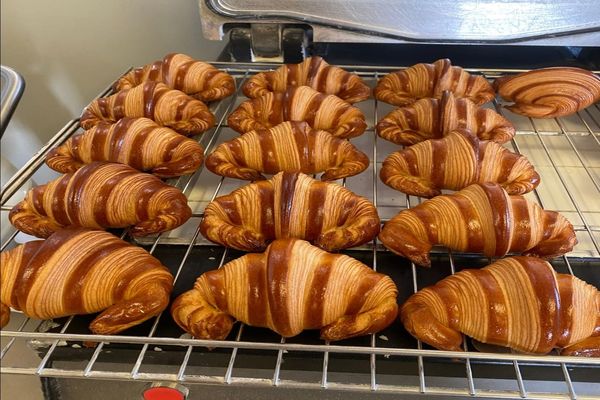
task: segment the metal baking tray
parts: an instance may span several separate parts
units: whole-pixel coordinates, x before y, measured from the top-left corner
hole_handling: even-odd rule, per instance
[[[117,336],[92,335],[86,327],[93,316],[80,316],[58,319],[52,323],[30,320],[15,312],[10,323],[2,333],[2,374],[31,374],[43,377],[103,379],[126,381],[171,381],[193,386],[199,384],[316,389],[342,390],[375,395],[385,393],[514,398],[573,398],[600,394],[597,383],[600,372],[600,360],[551,355],[537,356],[496,351],[470,340],[465,341],[465,352],[439,351],[417,341],[397,322],[378,334],[331,343],[319,340],[317,331],[307,331],[294,338],[285,339],[268,330],[238,324],[225,341],[196,340],[183,333],[166,312]],[[600,288],[600,109],[597,104],[566,119],[535,120],[515,115],[504,109],[501,100],[488,104],[514,122],[519,133],[507,147],[527,155],[541,176],[542,182],[536,191],[526,196],[546,208],[561,211],[574,225],[580,242],[572,252],[551,262],[558,272],[573,274]],[[137,241],[173,271],[176,281],[173,297],[191,288],[196,277],[244,254],[211,244],[200,235],[198,227],[205,205],[216,196],[226,194],[247,182],[217,176],[203,169],[192,175],[169,181],[184,191],[194,212],[193,217],[180,228],[153,238]],[[493,260],[474,255],[453,253],[440,247],[434,249],[431,269],[420,268],[388,251],[376,241],[344,252],[392,277],[399,289],[399,304],[416,291],[464,268],[482,267]],[[357,104],[368,118],[367,133],[351,141],[370,155],[372,162],[367,171],[339,182],[356,193],[369,198],[377,207],[383,222],[404,208],[418,204],[421,199],[393,191],[378,180],[378,172],[385,156],[399,147],[377,137],[373,128],[376,121],[393,108],[372,99]],[[226,117],[244,98],[239,88],[253,73],[276,67],[270,64],[214,63],[235,77],[238,89],[234,96],[210,105],[218,121],[216,127],[197,138],[209,154],[216,145],[238,135],[226,126]],[[22,194],[23,188],[57,175],[43,165],[43,158],[48,151],[78,131],[78,119],[73,119],[2,188],[2,219]],[[381,76],[400,67],[370,67],[353,65],[343,67],[360,75],[372,88]],[[25,238],[14,230],[3,235],[1,248],[6,250]],[[17,355],[15,348],[30,348],[40,357],[29,363]],[[491,79],[517,70],[475,70],[469,70]],[[108,87],[100,96],[111,94]],[[128,237],[126,231],[116,233]]]

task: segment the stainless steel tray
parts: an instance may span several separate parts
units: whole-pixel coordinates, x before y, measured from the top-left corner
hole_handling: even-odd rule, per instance
[[[86,327],[90,316],[71,317],[54,321],[59,325],[48,330],[48,326],[13,313],[10,325],[2,333],[2,373],[35,374],[41,377],[73,377],[133,381],[175,381],[187,384],[225,384],[258,387],[278,386],[290,388],[348,390],[367,393],[435,394],[453,396],[550,398],[600,395],[596,384],[600,369],[600,359],[479,352],[469,340],[463,352],[437,351],[412,339],[398,322],[379,334],[330,344],[320,341],[314,330],[286,340],[265,329],[254,328],[239,324],[225,341],[196,340],[182,334],[166,313],[118,336],[91,335]],[[572,273],[600,287],[600,109],[595,105],[571,117],[553,120],[533,120],[514,115],[503,109],[501,101],[490,104],[515,123],[519,132],[508,147],[527,155],[542,177],[541,186],[528,197],[546,208],[561,211],[573,222],[580,242],[573,252],[552,262],[558,271]],[[195,278],[202,272],[219,267],[242,253],[209,244],[199,233],[198,227],[205,205],[216,196],[228,193],[247,182],[217,177],[204,169],[194,174],[170,182],[184,190],[195,215],[181,228],[152,239],[138,242],[171,268],[176,276],[174,296],[191,287]],[[415,291],[463,268],[483,266],[492,260],[471,255],[451,253],[442,248],[435,249],[432,270],[421,269],[390,253],[375,242],[345,252],[378,270],[391,275],[400,288],[399,303]],[[372,99],[358,104],[367,117],[369,127],[364,136],[351,140],[374,159],[368,171],[339,182],[375,203],[384,221],[402,209],[418,204],[421,199],[396,192],[381,183],[377,175],[384,157],[398,147],[375,136],[373,123],[393,108]],[[274,67],[268,64],[215,63],[217,67],[226,70],[236,78],[238,90],[234,96],[210,106],[217,116],[218,126],[198,138],[209,152],[220,142],[236,136],[226,125],[226,116],[244,99],[239,89],[245,80],[255,72]],[[52,173],[43,164],[43,158],[48,151],[78,131],[78,119],[73,119],[2,189],[2,221],[12,206],[19,199],[21,188],[33,178],[51,177]],[[399,67],[344,67],[361,75],[371,87],[383,74]],[[11,349],[31,343],[42,358],[32,365],[13,355]],[[2,249],[9,248],[25,238],[19,232],[8,232],[2,238]],[[515,71],[499,70],[487,71],[473,70],[490,78]],[[89,341],[99,343],[95,348],[81,347]],[[107,88],[101,96],[111,93]]]

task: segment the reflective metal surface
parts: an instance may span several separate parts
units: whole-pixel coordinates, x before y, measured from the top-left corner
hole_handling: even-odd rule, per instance
[[[0,68],[0,136],[1,138],[7,125],[21,97],[25,87],[25,81],[21,75],[11,68],[2,65]]]

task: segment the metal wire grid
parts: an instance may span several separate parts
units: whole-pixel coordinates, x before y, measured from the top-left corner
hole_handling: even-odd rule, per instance
[[[154,336],[162,315],[155,318],[147,336],[114,336],[66,333],[74,317],[68,318],[58,333],[38,332],[39,324],[30,331],[25,329],[30,319],[26,319],[13,331],[1,331],[1,338],[11,338],[2,349],[0,359],[4,359],[17,338],[53,341],[38,365],[32,368],[1,366],[0,373],[33,374],[44,377],[96,378],[113,380],[172,381],[187,383],[217,383],[259,386],[283,386],[293,388],[327,388],[341,390],[366,391],[487,397],[555,398],[559,396],[575,399],[577,395],[568,368],[581,365],[600,366],[600,359],[589,359],[573,357],[486,353],[470,351],[465,340],[464,352],[425,350],[419,340],[416,349],[378,346],[378,337],[371,335],[369,346],[349,346],[326,343],[317,345],[296,343],[289,343],[282,337],[279,342],[255,342],[242,340],[245,325],[240,323],[234,340],[217,341]],[[502,361],[512,363],[518,388],[514,391],[477,388],[471,366],[471,360]],[[226,123],[226,117],[238,100],[241,86],[250,74],[272,66],[252,64],[245,65],[224,63],[215,65],[236,77],[237,89],[234,96],[217,104],[213,110],[220,118],[211,135],[206,134],[200,138],[208,153],[213,147]],[[330,353],[369,355],[369,384],[330,382],[328,371]],[[568,394],[528,392],[521,370],[520,362],[560,366]],[[8,200],[42,165],[46,153],[78,130],[78,119],[68,122],[31,161],[4,186],[1,197],[2,211],[7,211],[11,208],[5,205]],[[320,383],[280,378],[284,354],[289,351],[321,353],[323,358]],[[377,356],[411,357],[417,360],[418,386],[378,383]],[[424,359],[451,359],[464,361],[467,388],[429,386],[426,381]],[[236,377],[234,371],[238,349],[277,351],[277,356],[271,379]],[[600,230],[599,226],[589,221],[569,189],[564,173],[554,160],[544,138],[548,132],[540,132],[533,120],[529,119],[532,129],[518,133],[535,135],[552,165],[581,222],[576,231],[588,233],[595,250],[594,256],[600,254],[600,248],[596,236]],[[93,369],[107,342],[143,345],[132,368],[129,372],[107,371]],[[65,340],[80,342],[98,342],[96,348],[83,369],[62,369],[49,366],[49,362],[59,343]],[[199,347],[232,349],[224,375],[205,375],[186,373],[193,350]],[[140,372],[150,345],[168,345],[185,347],[185,353],[176,373]],[[556,119],[560,130],[552,134],[566,137],[571,147],[600,195],[600,189],[595,171],[586,165],[585,157],[579,152],[561,120]],[[372,135],[372,178],[373,202],[378,208],[378,138],[371,126],[365,135]],[[376,81],[380,74],[397,68],[346,66],[364,77]],[[203,243],[196,226],[175,275],[177,280],[193,248]],[[375,238],[367,249],[373,253],[372,267],[377,270],[378,254],[384,251]],[[580,112],[578,116],[600,151],[598,135]],[[179,178],[174,184],[187,192],[193,180],[193,176]],[[489,78],[517,70],[498,70],[494,71],[479,71]],[[417,268],[411,265],[413,291],[418,291]],[[160,235],[153,240],[149,252],[153,253],[166,235]],[[18,232],[14,232],[1,245],[2,250],[13,243]],[[219,195],[225,179],[221,177],[210,199]],[[600,128],[599,120],[590,110],[586,110],[588,119]],[[455,273],[454,255],[448,251],[450,273]],[[223,247],[218,268],[224,264],[229,250]],[[378,105],[375,99],[372,114],[374,122],[378,120]],[[504,113],[501,104],[494,100],[494,106],[499,113]],[[512,140],[513,151],[520,152],[518,141]],[[573,274],[569,258],[564,256],[569,273]],[[542,198],[536,190],[534,196],[543,207]],[[411,198],[406,195],[406,208],[411,207]],[[110,94],[110,87],[101,93],[99,97]],[[200,212],[196,217],[203,218]]]

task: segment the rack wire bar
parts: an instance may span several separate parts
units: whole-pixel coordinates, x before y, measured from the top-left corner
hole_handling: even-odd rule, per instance
[[[556,353],[544,356],[470,351],[467,340],[463,343],[464,351],[447,351],[423,349],[422,343],[418,340],[416,348],[392,347],[379,347],[377,335],[372,335],[364,345],[291,343],[283,338],[267,342],[255,342],[242,339],[245,330],[253,329],[240,323],[233,340],[201,340],[196,338],[155,336],[162,314],[155,318],[148,334],[144,336],[78,334],[66,333],[74,317],[70,317],[58,332],[38,332],[24,321],[13,331],[0,331],[0,338],[11,338],[0,353],[0,373],[31,374],[43,377],[86,378],[131,381],[164,381],[245,386],[327,389],[385,393],[461,396],[488,398],[586,398],[577,392],[569,368],[600,368],[600,358],[561,357]],[[574,210],[566,210],[577,214],[583,222],[575,227],[575,231],[588,233],[599,256],[592,257],[593,262],[600,261],[600,249],[594,233],[600,232],[600,227],[593,225],[586,217],[590,211],[577,204],[577,198],[567,185],[569,181],[553,159],[551,151],[546,142],[549,136],[565,136],[573,153],[593,183],[590,187],[600,193],[600,186],[593,167],[586,164],[587,155],[576,146],[577,140],[571,136],[591,135],[594,141],[600,146],[597,130],[600,126],[597,118],[591,109],[586,109],[586,119],[582,111],[577,113],[581,128],[574,131],[562,119],[556,119],[557,131],[540,131],[532,119],[527,120],[532,126],[518,131],[518,136],[535,136],[541,145],[541,153],[547,156]],[[240,97],[240,89],[249,74],[272,68],[274,64],[213,63],[218,68],[223,69],[234,75],[237,85],[234,97],[216,104],[214,111],[220,118],[211,135],[202,135],[199,140],[205,149],[205,156],[218,142],[227,125],[226,118]],[[6,203],[43,164],[45,154],[77,131],[78,119],[72,119],[1,189],[1,212],[6,212],[11,208]],[[282,379],[281,370],[287,351],[322,354],[321,378],[319,382]],[[329,354],[369,355],[369,382],[364,384],[330,381],[334,364],[330,360]],[[269,352],[278,352],[271,379],[234,376],[233,372],[239,349]],[[475,382],[472,366],[474,362],[513,365],[518,390],[490,390]],[[522,376],[521,363],[560,367],[567,393],[540,393]],[[100,354],[110,344],[143,345],[130,372],[94,370]],[[381,374],[378,378],[377,356],[416,359],[418,384],[395,383],[385,384]],[[17,339],[36,340],[52,343],[45,352],[39,365],[25,368],[6,365],[3,359]],[[60,368],[49,364],[61,341],[98,343],[86,365],[77,369]],[[196,374],[187,370],[195,348],[211,348],[231,349],[225,374]],[[464,361],[467,387],[441,387],[426,373],[424,365],[426,359],[436,363],[443,359],[455,364],[457,360]],[[181,348],[182,359],[175,373],[144,372],[141,367],[150,362],[146,356],[150,345],[177,347]],[[378,175],[378,148],[386,143],[378,139],[373,125],[369,124],[364,137],[372,137],[372,182],[373,202],[376,207],[391,207],[385,204],[386,196],[379,198]],[[175,281],[179,278],[194,248],[203,244],[198,227],[186,234],[184,242],[178,243],[186,246],[182,259],[176,265]],[[380,253],[386,252],[376,238],[372,242],[357,249],[372,252],[372,269],[386,269]],[[202,167],[195,174],[168,181],[187,194],[197,188]],[[381,74],[399,67],[344,66],[371,80],[377,80]],[[487,70],[467,69],[481,74],[488,79],[521,70]],[[150,253],[171,243],[166,236],[158,235],[150,244]],[[213,201],[224,186],[224,178],[220,178],[213,192],[207,190],[202,199]],[[411,263],[412,293],[418,290],[417,267]],[[374,123],[378,121],[380,111],[377,100],[372,100],[372,114]],[[18,230],[9,234],[1,246],[2,251],[16,239]],[[454,274],[456,255],[449,250],[450,273]],[[223,248],[217,268],[222,268],[227,258],[228,250]],[[562,257],[569,273],[574,274],[571,257]],[[493,105],[498,113],[505,114],[502,105],[494,98]],[[398,204],[397,209],[411,208],[411,198],[406,195],[406,205]],[[511,143],[515,152],[521,153],[519,142],[514,137]],[[543,208],[544,197],[535,189],[534,196]],[[194,211],[193,217],[203,219],[203,212]],[[104,96],[110,93],[110,86],[99,95]],[[319,373],[318,368],[309,372]],[[129,233],[125,229],[122,238]]]

